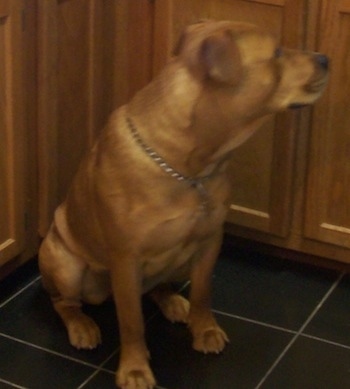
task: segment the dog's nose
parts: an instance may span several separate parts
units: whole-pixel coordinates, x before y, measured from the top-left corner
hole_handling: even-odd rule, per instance
[[[320,66],[326,70],[328,70],[329,66],[329,60],[327,56],[322,54],[316,54],[315,57],[316,57],[316,61]]]

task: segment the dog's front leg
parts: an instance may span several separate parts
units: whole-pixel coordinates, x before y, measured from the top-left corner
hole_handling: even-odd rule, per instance
[[[141,304],[142,284],[142,276],[141,271],[137,263],[137,259],[133,257],[118,259],[111,270],[113,292],[117,310],[118,319],[121,342],[120,360],[118,369],[116,375],[116,382],[118,386],[124,389],[150,389],[154,387],[156,383],[148,362],[149,354],[144,337],[144,328]]]
[[[219,327],[211,310],[211,280],[214,267],[220,248],[222,240],[221,232],[211,239],[198,261],[194,263],[191,273],[191,282],[190,305],[189,324],[193,337],[193,348],[198,351],[206,353],[218,353],[222,351],[229,340],[225,332]]]

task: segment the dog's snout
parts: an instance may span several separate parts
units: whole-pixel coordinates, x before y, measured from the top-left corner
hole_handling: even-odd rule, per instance
[[[329,66],[329,60],[327,56],[322,54],[316,54],[315,57],[316,61],[323,69],[328,70]]]

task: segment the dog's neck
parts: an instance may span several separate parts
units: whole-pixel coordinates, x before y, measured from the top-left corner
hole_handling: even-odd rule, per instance
[[[145,144],[162,156],[168,165],[185,177],[197,177],[210,175],[232,150],[244,142],[261,124],[261,120],[249,120],[245,122],[225,117],[225,112],[220,112],[220,103],[211,101],[212,94],[210,90],[203,93],[203,82],[197,79],[185,68],[174,61],[156,78],[146,87],[137,93],[129,105],[127,110]]]
[[[188,159],[192,152],[196,147],[196,136],[191,130],[192,116],[193,108],[200,93],[201,86],[184,67],[178,66],[176,62],[170,64],[164,69],[162,73],[143,89],[139,91],[128,105],[127,110],[128,114],[132,119],[144,142],[153,149],[166,160],[168,164],[185,176],[194,176],[201,175],[205,166],[195,170],[188,165]]]
[[[152,148],[145,143],[138,131],[134,123],[130,117],[126,115],[126,121],[131,134],[135,141],[138,145],[161,170],[176,180],[184,183],[197,190],[201,203],[201,207],[204,212],[209,213],[210,211],[210,196],[204,184],[208,180],[215,176],[220,165],[217,165],[214,170],[212,170],[210,174],[203,176],[198,176],[194,177],[190,176],[186,176],[176,170],[171,166]]]

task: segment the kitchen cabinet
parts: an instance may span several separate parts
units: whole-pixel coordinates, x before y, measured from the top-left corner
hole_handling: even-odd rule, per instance
[[[33,255],[35,248],[34,240],[28,241],[32,238],[35,227],[33,220],[33,214],[35,206],[35,197],[34,193],[35,181],[34,172],[36,161],[35,153],[29,154],[34,150],[35,118],[35,109],[34,105],[35,97],[35,71],[33,49],[35,42],[32,35],[35,30],[34,18],[35,6],[33,0],[0,0],[0,265],[1,265],[27,251],[27,255]]]
[[[348,51],[350,40],[350,0],[318,0],[306,2],[304,47],[309,50],[322,52],[330,56],[331,66],[329,85],[321,99],[311,109],[300,111],[297,130],[292,183],[291,222],[288,232],[284,239],[252,229],[245,229],[233,224],[228,225],[228,230],[235,235],[284,248],[292,249],[295,253],[304,253],[337,260],[346,263],[350,263],[350,202],[349,198],[350,172],[349,158],[350,154],[350,116],[347,108],[349,92],[348,80],[350,65]]]
[[[350,0],[344,0],[299,0],[207,0],[203,1],[173,0],[155,0],[155,28],[153,61],[155,74],[164,65],[184,26],[204,18],[242,20],[260,25],[280,37],[282,46],[317,51],[328,54],[331,58],[332,66],[330,85],[324,96],[312,108],[275,115],[260,131],[234,152],[230,167],[232,186],[231,202],[226,231],[237,236],[275,245],[304,253],[350,262],[350,206],[349,193],[350,179],[350,116],[347,110],[348,83],[350,66],[348,52],[350,40]]]
[[[350,115],[347,108],[349,87],[350,0],[47,0],[0,0],[0,266],[16,258],[21,262],[35,254],[40,236],[46,233],[56,207],[63,199],[83,154],[93,143],[111,111],[125,102],[159,72],[171,55],[184,26],[203,18],[242,20],[260,25],[278,36],[282,46],[326,53],[331,57],[331,75],[328,89],[314,107],[279,114],[270,119],[260,131],[234,152],[230,167],[230,174],[233,188],[226,229],[229,234],[291,250],[350,263],[350,206],[348,191],[350,183]]]
[[[288,112],[277,115],[267,122],[257,135],[250,139],[247,144],[236,150],[232,158],[230,171],[233,188],[229,217],[229,221],[244,226],[284,237],[288,232],[290,225],[291,193],[291,187],[297,118],[294,113]],[[155,49],[154,58],[156,71],[165,61],[181,32],[186,25],[205,18],[220,19],[242,20],[259,25],[269,30],[281,39],[281,44],[293,48],[298,48],[302,47],[305,28],[303,17],[305,10],[305,1],[275,0],[255,1],[239,0],[233,1],[221,0],[197,1],[179,0],[173,1],[156,1],[155,18]]]
[[[148,0],[129,1],[122,0],[0,0],[0,267],[0,278],[36,253],[40,239],[47,231],[56,207],[63,200],[72,178],[85,151],[92,145],[97,134],[103,127],[111,111],[125,102],[151,79],[151,61],[150,50],[152,43],[153,3]]]
[[[126,0],[38,0],[38,62],[39,114],[38,118],[39,150],[39,230],[41,235],[45,234],[51,222],[54,210],[64,198],[70,183],[85,152],[93,143],[96,136],[105,124],[108,116],[112,110],[123,103],[150,79],[150,67],[151,3],[147,0],[130,1]]]
[[[70,182],[85,151],[90,147],[97,132],[102,127],[107,116],[111,109],[111,88],[107,87],[112,84],[113,63],[111,59],[114,45],[113,38],[113,14],[108,7],[111,2],[102,1],[68,0],[63,1],[51,0],[38,0],[38,149],[40,165],[39,170],[39,230],[44,235],[52,219],[54,209],[63,200]]]
[[[323,2],[318,27],[318,37],[317,50],[328,53],[332,60],[331,80],[325,97],[315,107],[312,119],[312,126],[310,148],[310,157],[308,167],[307,194],[306,199],[305,235],[309,238],[339,246],[350,248],[350,114],[348,109],[350,92],[350,59],[349,55],[350,39],[350,0]]]

